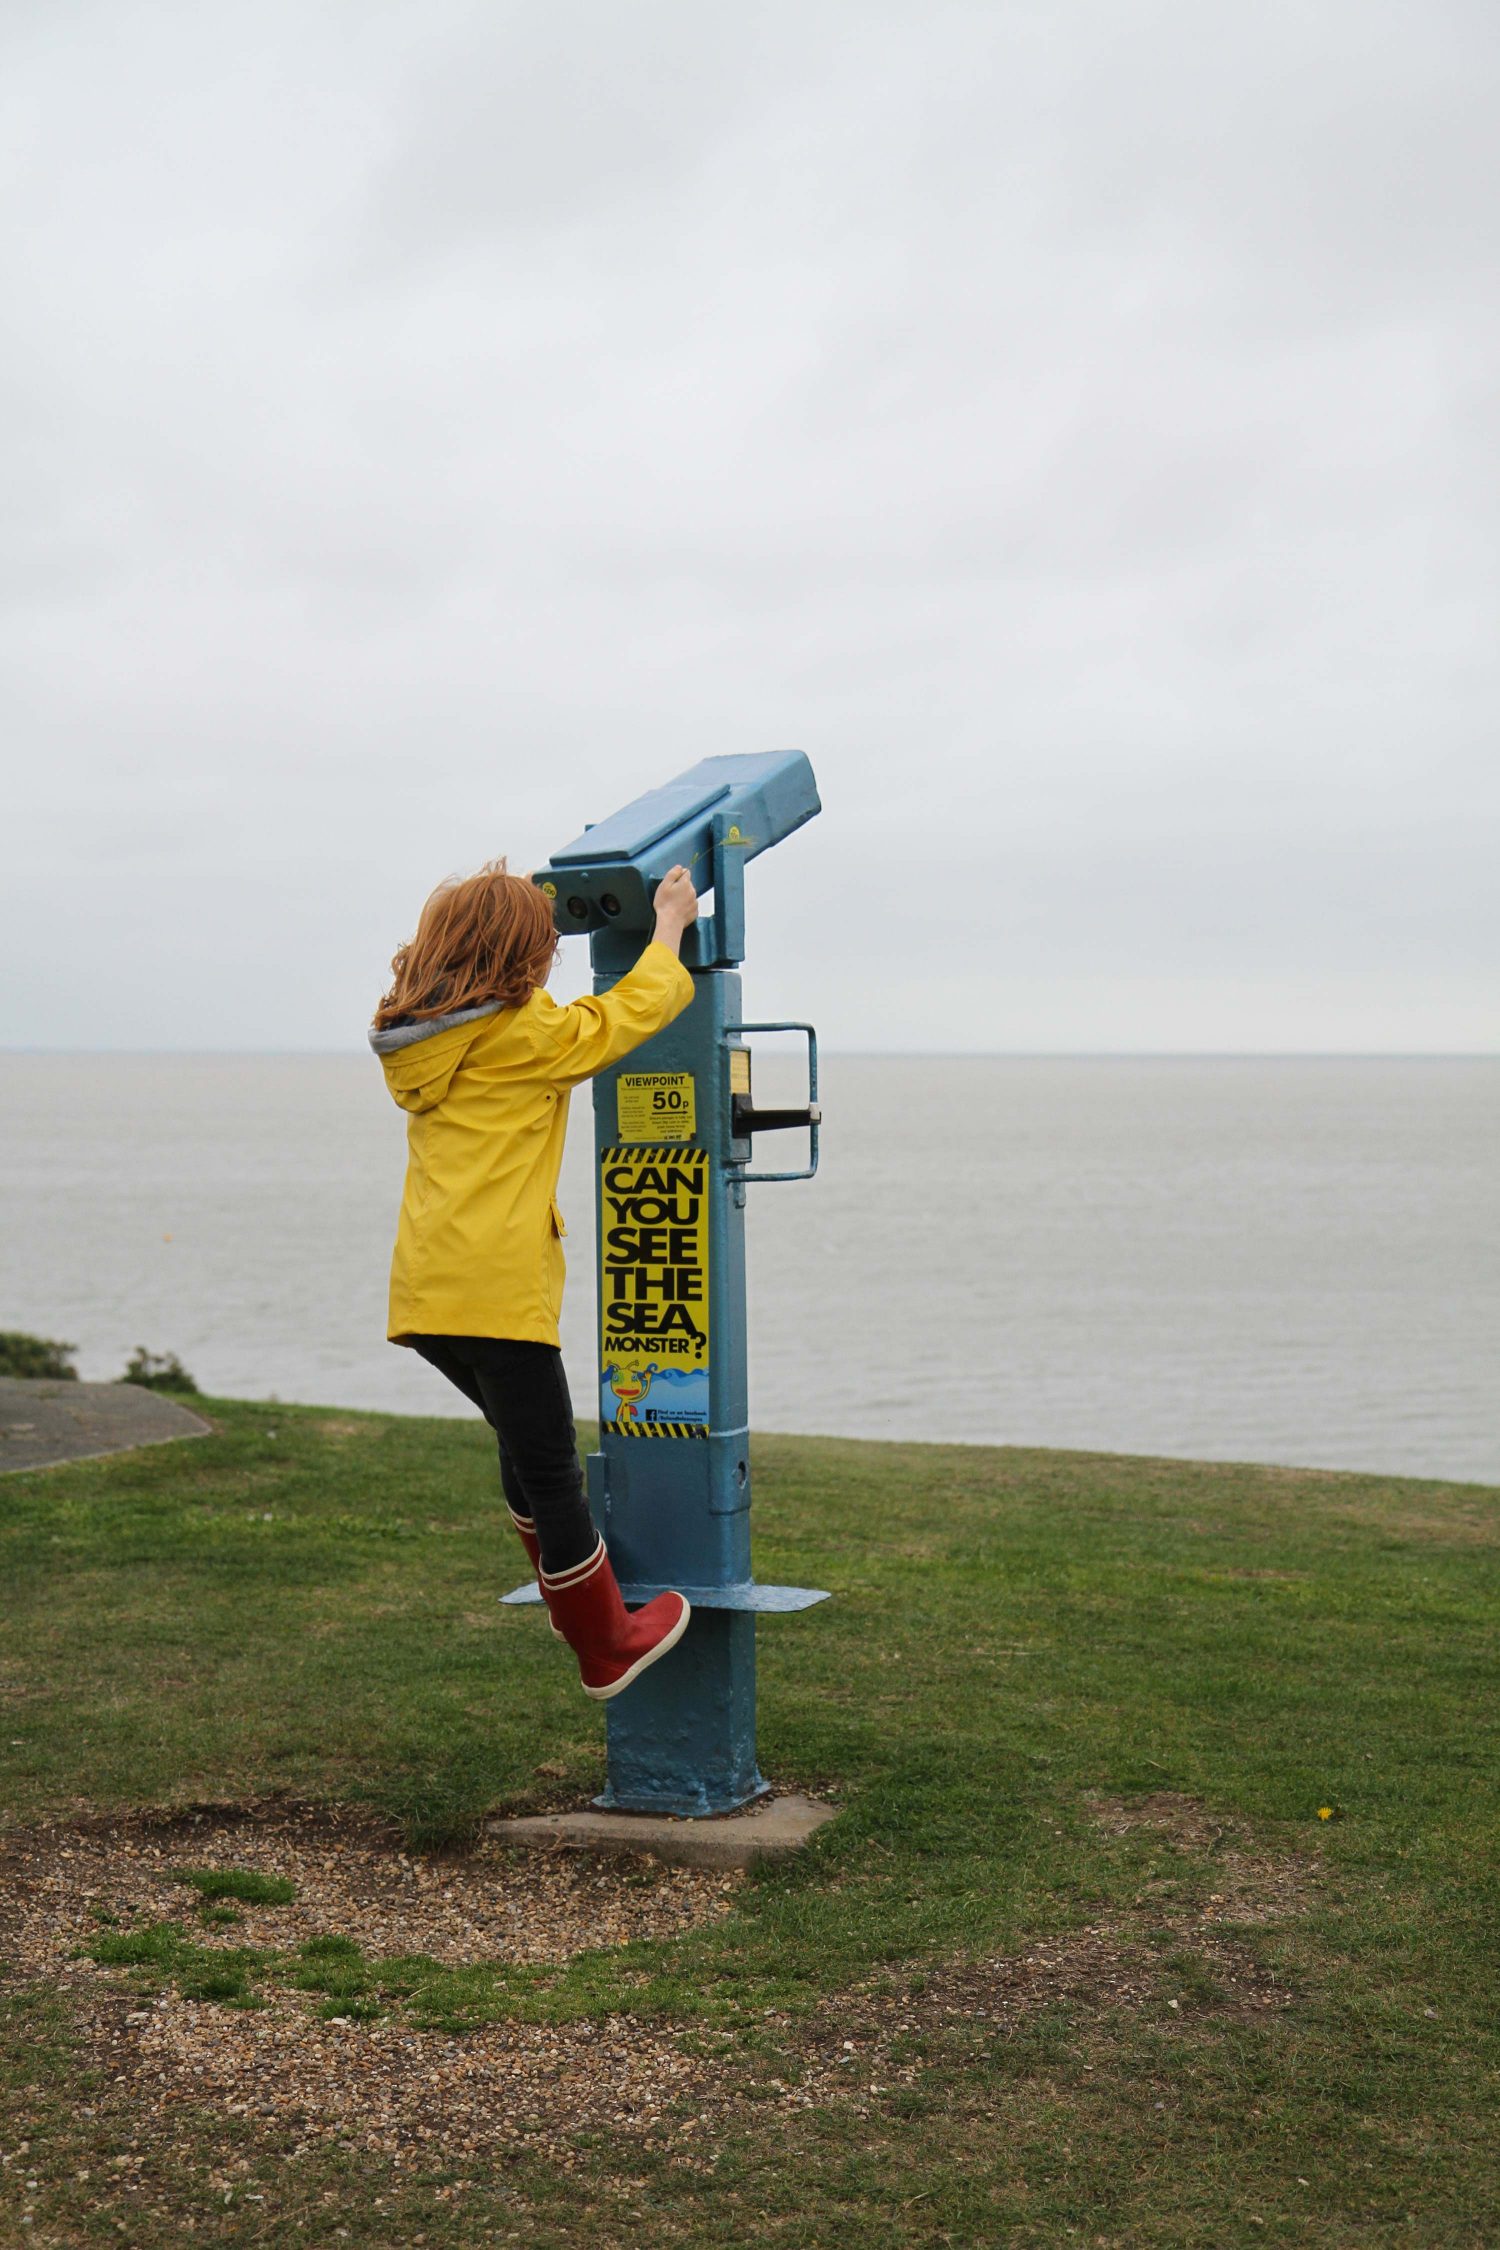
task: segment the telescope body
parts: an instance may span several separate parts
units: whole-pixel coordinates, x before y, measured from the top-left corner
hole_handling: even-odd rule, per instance
[[[684,864],[700,894],[714,889],[726,853],[742,864],[787,837],[821,809],[810,764],[801,752],[713,756],[632,802],[553,854],[548,869],[536,878],[554,902],[554,916],[561,935],[651,931],[655,885],[673,865]]]

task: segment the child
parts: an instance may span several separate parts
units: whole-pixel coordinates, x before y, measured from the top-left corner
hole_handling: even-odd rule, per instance
[[[503,860],[437,889],[423,908],[416,936],[393,957],[394,982],[378,1007],[370,1036],[396,1103],[408,1113],[408,1164],[390,1284],[388,1337],[419,1352],[478,1407],[497,1434],[502,1489],[557,1631],[577,1654],[584,1692],[597,1701],[617,1695],[682,1638],[691,1610],[683,1594],[664,1592],[637,1612],[626,1612],[605,1548],[588,1513],[557,1331],[565,1268],[556,1193],[571,1087],[605,1070],[676,1018],[693,999],[693,981],[679,959],[682,932],[696,917],[697,897],[685,867],[675,866],[657,887],[653,940],[610,992],[559,1007],[544,989],[558,950],[550,903],[532,882],[508,873]]]

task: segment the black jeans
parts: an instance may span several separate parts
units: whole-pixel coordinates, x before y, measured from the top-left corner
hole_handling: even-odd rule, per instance
[[[501,1486],[512,1511],[533,1521],[545,1570],[556,1574],[590,1558],[598,1543],[585,1498],[569,1392],[559,1348],[539,1342],[449,1335],[414,1335],[409,1344],[474,1403],[497,1434]]]

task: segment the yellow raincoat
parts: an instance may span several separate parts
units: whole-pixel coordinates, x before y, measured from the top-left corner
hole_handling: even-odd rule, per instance
[[[408,1115],[408,1164],[390,1281],[388,1336],[395,1342],[423,1333],[532,1340],[556,1346],[565,1268],[556,1193],[572,1086],[603,1071],[675,1019],[693,998],[692,978],[669,948],[654,940],[608,993],[560,1006],[540,988],[518,1009],[475,1009],[369,1034],[395,1101]]]

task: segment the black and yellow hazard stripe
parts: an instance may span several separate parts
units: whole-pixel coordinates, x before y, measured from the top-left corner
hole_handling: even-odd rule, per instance
[[[690,1141],[661,1144],[636,1143],[599,1147],[598,1156],[601,1163],[676,1162],[682,1164],[706,1164],[708,1150]]]
[[[622,1436],[706,1439],[710,1433],[706,1426],[675,1421],[653,1421],[621,1419],[603,1423],[605,1431]]]

